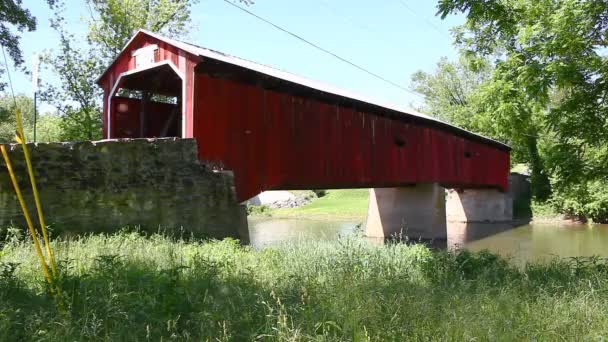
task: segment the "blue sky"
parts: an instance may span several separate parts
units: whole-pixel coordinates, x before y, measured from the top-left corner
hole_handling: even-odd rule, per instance
[[[301,1],[257,0],[249,10],[365,68],[407,88],[412,74],[418,70],[431,71],[440,57],[456,58],[456,52],[451,43],[449,29],[464,22],[462,17],[452,17],[443,21],[434,16],[436,1],[392,0],[372,1],[350,0],[317,0]],[[211,48],[317,80],[332,84],[375,99],[406,107],[421,102],[418,97],[401,89],[394,87],[317,50],[220,0],[201,0],[193,9],[193,28],[186,40],[199,45]],[[49,27],[50,12],[44,0],[24,0],[23,4],[38,18],[38,31],[23,34],[22,48],[28,64],[35,52],[53,48],[57,41],[57,36]],[[89,14],[84,0],[68,0],[66,17],[73,33],[84,38]],[[12,74],[16,93],[32,94],[31,83],[27,76],[13,69]],[[54,76],[41,74],[42,82],[53,82]]]

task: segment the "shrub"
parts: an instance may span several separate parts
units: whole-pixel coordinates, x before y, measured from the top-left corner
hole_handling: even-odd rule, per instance
[[[269,216],[271,215],[271,210],[268,206],[264,205],[260,205],[260,206],[248,204],[247,203],[246,208],[247,215]]]
[[[608,223],[608,192],[605,191],[608,186],[608,181],[602,180],[594,180],[592,181],[583,182],[573,185],[555,187],[552,199],[552,203],[557,210],[564,213],[568,217],[582,221],[591,220],[596,223]]]
[[[327,194],[327,190],[312,190],[316,195],[319,198],[323,197]]]

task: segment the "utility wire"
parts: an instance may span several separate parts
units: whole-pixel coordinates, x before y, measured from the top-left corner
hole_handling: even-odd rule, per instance
[[[96,17],[95,19],[94,16],[91,5],[90,5],[89,1],[86,1],[86,3],[88,10],[90,16],[92,20],[96,23],[97,23]]]
[[[232,6],[252,16],[297,39],[341,61],[350,65],[355,68],[368,74],[382,81],[395,87],[417,96],[421,96],[421,95],[384,77],[365,68],[345,58],[340,56],[333,52],[320,46],[315,43],[300,36],[256,14],[234,3],[229,0],[222,0]]]
[[[325,0],[320,0],[322,6],[330,10],[335,16],[340,18],[345,22],[349,23],[360,29],[369,33],[373,35],[381,35],[379,32],[371,28],[370,26],[362,24],[360,21],[350,16],[342,14],[332,6]]]
[[[374,36],[380,41],[386,41],[387,39],[386,34],[377,30],[371,26],[363,24],[361,20],[357,19],[356,17],[350,16],[337,10],[337,9],[329,4],[327,0],[320,0],[322,9],[323,8],[330,11],[333,16],[339,19],[343,22],[347,24],[352,25],[357,28],[361,30],[366,32],[372,36]],[[391,46],[393,55],[398,55],[401,53],[395,50],[394,51],[394,46]]]
[[[403,0],[397,0],[398,4],[399,3],[409,11],[416,17],[418,18],[422,18],[426,24],[433,28],[434,30],[444,37],[451,41],[452,38],[448,35],[443,32],[440,28],[424,16],[423,16],[419,14],[410,6]]]
[[[8,63],[5,52],[4,46],[2,46],[2,51],[4,59],[4,63],[6,68],[6,71],[8,76],[9,84],[11,91],[12,96],[15,107],[16,109],[17,107],[17,105],[14,91],[11,77]]]

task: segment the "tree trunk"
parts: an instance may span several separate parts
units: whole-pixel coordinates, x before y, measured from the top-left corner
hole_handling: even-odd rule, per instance
[[[529,158],[530,158],[531,174],[531,189],[533,198],[540,201],[545,201],[551,196],[551,187],[549,178],[545,171],[544,164],[538,150],[538,139],[535,134],[531,134],[526,137],[526,146]]]

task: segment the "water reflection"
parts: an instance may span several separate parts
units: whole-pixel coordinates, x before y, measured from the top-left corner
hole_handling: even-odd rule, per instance
[[[517,264],[522,264],[528,261],[545,261],[556,256],[565,257],[590,256],[596,255],[608,257],[608,225],[596,225],[592,226],[584,225],[550,224],[527,224],[515,228],[510,224],[497,224],[477,223],[471,224],[449,223],[448,228],[447,248],[464,248],[474,251],[488,250],[510,258]],[[352,234],[360,222],[341,222],[294,219],[256,219],[249,221],[251,244],[255,247],[262,247],[286,241],[311,240],[330,240],[335,239],[342,235]]]
[[[527,261],[546,261],[556,256],[565,257],[594,256],[608,257],[608,225],[578,225],[556,224],[536,224],[522,226],[510,231],[501,233],[480,240],[467,242],[464,247],[475,252],[486,249],[504,256],[512,258],[516,262],[521,264]]]
[[[448,223],[447,236],[447,249],[455,249],[464,248],[470,242],[475,241],[507,231],[511,230],[515,228],[514,224],[510,223],[469,223],[452,222]]]
[[[250,244],[254,247],[264,247],[270,245],[288,241],[309,240],[330,240],[337,239],[339,236],[353,233],[359,223],[347,222],[341,222],[314,220],[292,219],[249,219],[249,232]]]

